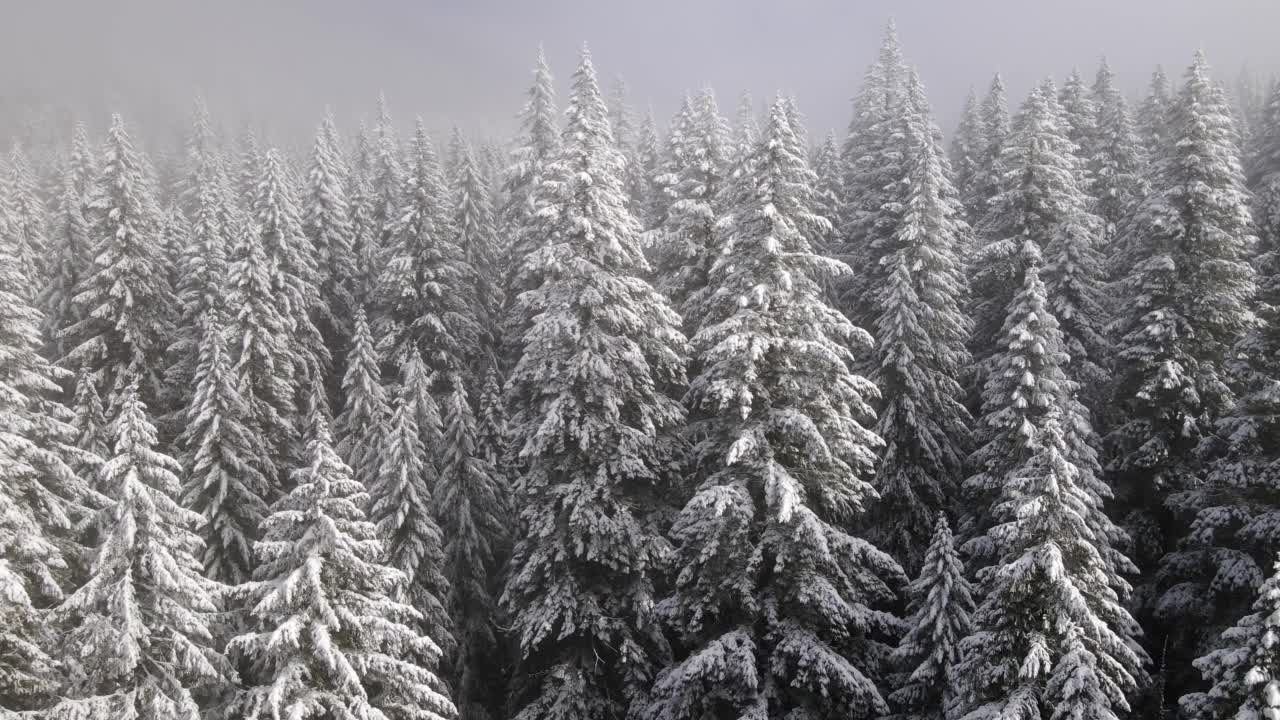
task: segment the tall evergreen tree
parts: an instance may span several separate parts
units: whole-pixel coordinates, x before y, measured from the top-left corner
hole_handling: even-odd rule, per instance
[[[449,675],[461,716],[478,720],[498,716],[502,706],[492,694],[492,686],[505,680],[501,674],[503,658],[494,623],[496,604],[491,588],[497,554],[507,530],[508,511],[504,489],[495,468],[477,442],[478,429],[465,388],[459,378],[446,400],[440,479],[433,493],[443,541],[443,568],[449,591],[445,600],[446,609],[456,626],[457,649],[453,654]]]
[[[1077,159],[1077,182],[1082,192],[1091,193],[1093,180],[1088,163],[1091,149],[1096,143],[1098,134],[1098,107],[1089,87],[1085,83],[1078,68],[1073,68],[1067,77],[1059,94],[1059,103],[1062,110],[1065,134],[1074,146],[1073,153]]]
[[[380,93],[371,143],[370,163],[367,177],[371,192],[369,199],[369,232],[367,238],[366,254],[370,276],[376,280],[380,278],[393,251],[394,235],[406,202],[404,195],[409,174],[401,161],[401,146],[385,95]]]
[[[919,574],[909,589],[909,605],[908,630],[892,655],[899,674],[897,685],[889,699],[896,712],[894,717],[903,720],[940,720],[956,716],[956,689],[962,685],[955,669],[961,660],[960,643],[972,632],[971,617],[974,610],[973,590],[964,573],[964,567],[954,545],[952,534],[944,516],[940,512]]]
[[[480,325],[487,337],[487,346],[491,348],[496,339],[496,323],[502,306],[499,253],[496,222],[487,182],[471,147],[463,142],[454,197],[453,224],[458,234],[456,242],[463,261],[471,268],[472,276],[469,282],[475,288],[469,288],[478,304],[469,313]],[[455,137],[462,138],[455,129]]]
[[[268,478],[263,471],[266,452],[264,439],[255,432],[250,406],[242,396],[227,348],[226,328],[220,310],[210,309],[198,319],[202,337],[193,381],[195,388],[190,405],[183,410],[184,428],[179,440],[184,477],[183,506],[202,516],[203,564],[206,573],[216,581],[232,585],[243,583],[251,578],[254,565],[252,546],[260,526],[267,513],[267,498],[271,497],[274,478]]]
[[[113,423],[114,455],[102,468],[103,492],[112,502],[97,514],[94,524],[100,530],[90,576],[56,611],[65,627],[73,628],[68,636],[73,700],[52,711],[55,718],[121,718],[199,720],[199,698],[217,690],[235,675],[214,647],[210,624],[222,587],[203,576],[198,556],[203,545],[194,531],[203,518],[179,505],[181,468],[174,459],[156,450],[156,434],[133,382],[120,392],[119,413]]]
[[[963,190],[962,201],[969,215],[970,224],[976,228],[981,227],[989,210],[990,203],[1001,190],[1004,171],[1000,165],[1003,149],[1011,131],[1009,114],[1002,76],[996,74],[993,79],[979,109],[980,125],[979,144],[974,162],[973,174]]]
[[[49,355],[54,358],[63,358],[69,349],[60,332],[80,320],[74,299],[86,273],[93,264],[91,229],[84,213],[87,200],[75,186],[74,167],[69,163],[62,169],[63,179],[53,211],[50,239],[50,254],[60,259],[51,269],[49,279],[39,299],[45,323],[43,330],[48,342]]]
[[[342,410],[334,422],[338,438],[336,451],[351,470],[355,480],[367,488],[372,488],[383,463],[382,442],[387,433],[391,412],[381,380],[381,363],[364,311],[357,308],[354,319],[352,343],[342,383],[343,395]]]
[[[310,157],[303,196],[302,229],[315,255],[319,278],[319,303],[314,314],[314,321],[326,345],[333,353],[336,367],[329,377],[341,377],[344,370],[341,360],[351,342],[354,331],[353,324],[360,287],[348,198],[347,170],[341,152],[341,142],[332,114],[327,112],[317,131]],[[336,388],[329,387],[330,397],[336,396]]]
[[[244,718],[385,718],[399,720],[447,720],[457,714],[434,670],[442,653],[436,641],[416,627],[422,614],[399,598],[405,585],[405,574],[383,563],[383,543],[374,524],[365,517],[366,492],[332,448],[329,432],[315,398],[308,422],[306,460],[293,473],[292,490],[274,505],[255,550],[259,565],[254,581],[240,587],[253,616],[253,630],[230,641],[228,652],[251,668],[239,705]]]
[[[825,253],[831,252],[831,244],[836,241],[835,225],[839,220],[841,205],[844,195],[844,171],[839,144],[833,131],[828,133],[817,150],[812,165],[817,178],[815,189],[815,212],[832,224],[832,229],[824,238],[818,250]]]
[[[402,365],[401,380],[390,419],[382,425],[384,429],[377,452],[376,476],[361,486],[369,488],[369,518],[378,528],[383,539],[384,563],[406,575],[409,603],[421,613],[420,622],[428,635],[449,655],[455,650],[454,619],[446,603],[452,590],[445,572],[444,544],[437,519],[440,505],[435,497],[440,483],[439,468],[434,453],[444,453],[439,410],[430,392],[425,365],[415,353]]]
[[[659,196],[660,191],[656,182],[662,160],[657,125],[651,106],[643,116],[638,130],[636,144],[636,156],[637,170],[640,174],[640,184],[638,188],[640,200],[637,206],[637,218],[645,231],[651,231],[656,227],[662,214],[661,208],[665,205],[664,198]]]
[[[1117,347],[1113,380],[1118,419],[1108,438],[1114,458],[1111,467],[1124,509],[1136,511],[1131,522],[1141,543],[1135,553],[1144,570],[1151,570],[1158,553],[1172,546],[1181,529],[1163,507],[1171,492],[1193,489],[1199,482],[1205,441],[1212,438],[1215,424],[1236,401],[1226,366],[1232,347],[1253,320],[1248,304],[1254,292],[1255,274],[1244,259],[1253,241],[1244,180],[1224,98],[1212,84],[1205,58],[1198,53],[1168,114],[1167,141],[1153,161],[1152,192],[1138,209],[1127,244],[1140,259],[1122,281],[1124,312],[1115,323]],[[1199,652],[1196,645],[1213,626],[1202,621],[1208,609],[1194,593],[1195,584],[1179,582],[1191,568],[1184,567],[1177,552],[1164,562],[1152,588],[1165,593],[1156,606],[1156,643],[1168,632],[1168,660],[1176,668]]]
[[[718,111],[713,92],[707,89],[694,99],[685,125],[678,136],[673,133],[671,178],[665,187],[670,209],[658,231],[655,267],[656,284],[684,317],[686,333],[696,329],[697,318],[693,314],[699,297],[706,292],[708,271],[715,257],[714,230],[719,217],[719,197],[728,168],[728,126]]]
[[[68,350],[62,361],[66,366],[92,374],[99,395],[114,409],[126,385],[137,380],[143,403],[155,403],[161,396],[164,355],[171,338],[175,297],[166,271],[160,240],[160,213],[140,155],[134,149],[121,117],[115,114],[108,136],[101,175],[94,185],[89,210],[93,263],[81,280],[73,300],[77,321],[60,334]]]
[[[766,129],[750,161],[755,173],[732,180],[730,220],[723,229],[726,248],[711,269],[712,292],[693,343],[702,372],[692,381],[688,398],[701,483],[672,526],[678,570],[671,593],[657,608],[680,648],[678,660],[658,673],[643,718],[881,716],[889,710],[876,684],[888,649],[881,643],[899,624],[880,608],[893,599],[893,586],[906,580],[891,557],[844,530],[876,495],[869,482],[879,440],[870,429],[875,386],[851,371],[855,353],[870,350],[871,338],[826,303],[819,275],[846,268],[813,252],[805,227],[826,222],[812,213],[814,175],[796,153],[782,98],[772,106]]]
[[[0,599],[0,712],[32,710],[56,698],[60,668],[57,663],[59,634],[46,625],[44,611],[64,598],[63,593],[78,581],[81,522],[104,500],[95,493],[83,467],[95,467],[98,457],[77,451],[70,411],[57,402],[63,374],[41,355],[40,314],[23,295],[24,279],[19,256],[11,251],[16,240],[10,230],[0,237]]]
[[[1139,135],[1143,142],[1147,154],[1152,160],[1164,151],[1164,146],[1168,137],[1165,126],[1168,119],[1167,115],[1173,99],[1170,83],[1162,67],[1157,66],[1152,75],[1147,94],[1140,105],[1137,115]]]
[[[9,242],[14,246],[24,270],[22,276],[24,296],[28,303],[34,303],[46,285],[53,261],[49,246],[47,209],[40,196],[35,174],[21,146],[15,142],[9,153],[7,172],[3,188],[3,208],[6,216],[5,221],[10,238]]]
[[[538,248],[539,239],[533,230],[534,192],[541,184],[548,165],[557,155],[560,145],[554,82],[543,51],[539,46],[532,84],[527,92],[527,100],[520,115],[521,132],[511,156],[511,164],[505,169],[503,185],[506,195],[506,204],[499,213],[499,226],[510,241],[505,260],[506,276],[505,281],[506,301],[509,307],[514,304],[519,293],[534,286],[533,278],[520,280],[525,258]]]
[[[405,362],[414,352],[420,353],[432,371],[446,373],[463,371],[476,356],[481,333],[475,297],[475,271],[465,258],[457,243],[459,236],[453,221],[453,208],[432,143],[420,119],[411,144],[405,199],[391,237],[386,264],[378,285],[378,315],[375,325],[381,342],[386,344],[385,360],[393,365]]]
[[[679,317],[640,276],[647,268],[638,243],[640,228],[627,208],[622,186],[622,159],[616,151],[590,56],[585,50],[574,76],[562,149],[536,192],[533,236],[539,248],[525,262],[540,280],[539,286],[518,296],[516,317],[530,318],[521,356],[508,382],[511,441],[523,465],[515,488],[521,510],[521,528],[503,601],[512,614],[513,633],[519,643],[523,670],[515,699],[520,720],[580,717],[619,718],[648,685],[662,644],[652,614],[655,572],[664,550],[663,539],[645,520],[675,453],[674,433],[684,418],[679,404],[668,395],[681,385],[685,342],[678,329]]]
[[[983,446],[973,458],[979,473],[965,483],[986,513],[986,527],[965,545],[981,561],[995,561],[977,572],[982,600],[974,616],[975,631],[962,643],[963,660],[957,670],[968,718],[1009,717],[1115,717],[1129,710],[1128,701],[1145,683],[1144,655],[1134,641],[1140,631],[1116,592],[1125,582],[1116,577],[1107,558],[1109,522],[1102,513],[1103,496],[1089,466],[1077,462],[1068,441],[1069,427],[1081,421],[1070,397],[1075,388],[1062,369],[1068,357],[1039,274],[1036,249],[1028,239],[1023,284],[1010,303],[992,373],[984,389]]]
[[[1123,94],[1115,85],[1114,74],[1104,58],[1098,70],[1092,89],[1093,100],[1097,108],[1096,131],[1092,147],[1088,148],[1088,162],[1097,213],[1105,224],[1100,250],[1106,261],[1106,275],[1113,278],[1128,271],[1123,259],[1125,254],[1120,246],[1120,228],[1127,222],[1147,191],[1145,173],[1147,158]]]
[[[984,149],[984,137],[982,121],[976,92],[971,86],[962,109],[960,120],[952,137],[948,152],[949,160],[954,173],[954,183],[963,198],[969,197],[969,189],[975,177],[979,155]]]
[[[887,444],[875,473],[880,499],[872,526],[879,545],[914,572],[928,545],[932,519],[949,504],[963,476],[964,460],[969,450],[969,417],[958,380],[970,360],[965,343],[970,322],[961,310],[967,298],[966,278],[959,254],[969,233],[942,149],[941,138],[915,73],[908,71],[903,109],[889,133],[902,141],[897,150],[910,191],[896,210],[888,235],[866,253],[866,301],[874,308],[872,328],[876,341],[871,377],[886,398],[876,429]]]

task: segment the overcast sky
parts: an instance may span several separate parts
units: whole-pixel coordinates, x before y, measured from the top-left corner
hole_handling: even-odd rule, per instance
[[[235,123],[247,112],[289,134],[313,127],[326,104],[348,125],[371,110],[379,88],[386,91],[398,121],[406,125],[420,113],[436,128],[455,122],[478,133],[508,135],[539,43],[543,43],[563,94],[579,45],[589,43],[601,74],[625,76],[635,106],[651,104],[665,123],[684,89],[710,84],[719,92],[722,110],[731,114],[737,93],[748,88],[761,102],[779,88],[795,93],[815,135],[846,125],[850,102],[890,15],[896,20],[908,61],[917,66],[947,131],[970,84],[983,88],[997,69],[1005,75],[1014,105],[1037,79],[1051,73],[1059,78],[1075,64],[1090,75],[1104,53],[1127,88],[1143,86],[1157,62],[1179,75],[1197,47],[1204,47],[1219,76],[1233,81],[1243,63],[1269,72],[1280,67],[1280,0],[631,0],[9,0],[0,29],[0,79],[10,90],[35,89],[74,104],[100,97],[127,112],[145,106],[185,113],[197,88],[204,91],[216,115]]]

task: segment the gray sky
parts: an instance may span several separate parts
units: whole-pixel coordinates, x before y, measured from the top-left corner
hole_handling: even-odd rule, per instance
[[[216,115],[233,125],[247,112],[290,134],[310,131],[327,104],[349,128],[359,116],[370,114],[379,88],[385,90],[400,124],[421,113],[435,129],[455,122],[480,134],[509,134],[539,41],[544,44],[563,95],[578,46],[588,41],[602,76],[625,75],[635,107],[652,104],[664,124],[684,89],[710,84],[718,91],[723,111],[731,113],[739,90],[749,89],[761,102],[779,88],[795,93],[815,135],[846,125],[850,99],[875,53],[886,19],[895,17],[908,61],[919,67],[936,112],[948,131],[970,84],[983,88],[996,69],[1005,74],[1014,108],[1027,88],[1046,73],[1060,77],[1075,64],[1091,76],[1099,56],[1106,54],[1126,88],[1142,87],[1157,62],[1178,76],[1196,47],[1203,47],[1219,75],[1233,81],[1243,62],[1268,72],[1280,67],[1280,1],[1262,0],[631,0],[9,0],[0,29],[0,80],[8,89],[38,90],[74,105],[98,97],[119,110],[185,113],[196,90],[203,89]]]

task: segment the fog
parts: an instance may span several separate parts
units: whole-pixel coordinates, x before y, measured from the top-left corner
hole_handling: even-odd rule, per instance
[[[652,106],[665,123],[685,88],[715,86],[727,111],[743,88],[762,99],[780,88],[796,94],[815,134],[847,124],[848,106],[888,18],[895,18],[908,60],[918,66],[943,125],[949,128],[970,85],[985,86],[994,71],[1004,73],[1013,105],[1040,76],[1064,74],[1076,64],[1088,74],[1104,53],[1129,91],[1141,89],[1157,62],[1178,75],[1198,46],[1205,49],[1221,80],[1232,81],[1243,65],[1266,74],[1279,66],[1280,3],[1267,0],[1077,0],[1070,2],[896,0],[651,0],[643,2],[444,0],[9,0],[0,30],[0,78],[12,106],[44,101],[76,112],[112,110],[152,119],[184,116],[193,96],[201,91],[224,123],[254,122],[281,134],[308,131],[327,105],[347,124],[371,112],[379,89],[386,92],[399,123],[421,114],[434,128],[456,123],[480,134],[505,136],[512,128],[538,44],[543,44],[563,89],[579,45],[590,43],[602,74],[625,76],[634,107]]]

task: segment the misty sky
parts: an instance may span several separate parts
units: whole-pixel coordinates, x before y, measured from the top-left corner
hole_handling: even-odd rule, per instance
[[[652,104],[664,125],[684,89],[710,84],[717,89],[723,111],[731,115],[738,92],[748,88],[761,102],[779,88],[795,93],[815,135],[847,124],[850,99],[874,54],[887,18],[895,17],[908,61],[919,67],[933,104],[948,131],[969,86],[985,87],[994,70],[1005,74],[1014,107],[1032,83],[1050,72],[1059,78],[1076,63],[1091,77],[1098,57],[1106,54],[1126,88],[1142,87],[1156,62],[1179,75],[1196,47],[1204,47],[1219,76],[1233,81],[1243,63],[1269,72],[1280,67],[1280,2],[1272,0],[664,0],[228,0],[9,0],[0,29],[0,79],[9,90],[39,90],[72,105],[93,98],[119,109],[185,113],[197,88],[204,91],[215,114],[234,123],[248,112],[282,132],[310,131],[328,104],[346,125],[371,112],[379,88],[385,90],[400,124],[421,113],[435,129],[455,122],[480,134],[508,135],[539,43],[544,44],[563,95],[578,47],[588,41],[602,76],[624,75],[636,107]]]

